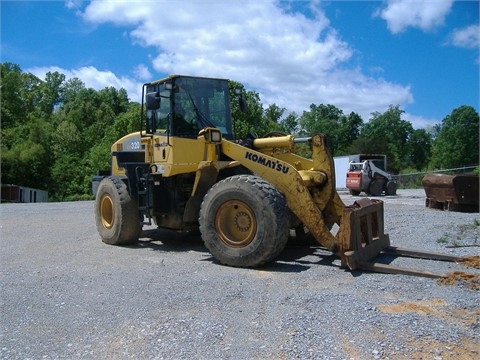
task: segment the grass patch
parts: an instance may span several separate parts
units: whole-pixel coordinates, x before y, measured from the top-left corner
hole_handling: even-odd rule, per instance
[[[448,236],[449,235],[445,234],[443,236],[438,239],[437,238],[437,243],[441,244],[445,244],[448,243]]]

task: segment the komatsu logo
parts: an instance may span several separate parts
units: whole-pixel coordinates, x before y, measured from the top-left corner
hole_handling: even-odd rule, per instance
[[[250,152],[246,152],[245,158],[252,161],[280,172],[287,174],[289,170],[288,166],[284,165],[279,161],[273,161],[265,158],[256,154],[254,154]]]

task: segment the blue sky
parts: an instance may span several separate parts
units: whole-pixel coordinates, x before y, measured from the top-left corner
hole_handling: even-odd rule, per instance
[[[454,109],[462,105],[471,105],[479,112],[479,1],[443,0],[333,1],[295,1],[251,0],[127,1],[7,1],[1,0],[1,61],[16,63],[24,70],[43,78],[48,71],[59,71],[69,78],[78,77],[89,87],[99,89],[109,86],[125,88],[132,100],[140,101],[141,84],[175,73],[229,78],[243,83],[247,89],[258,91],[265,106],[273,103],[299,114],[311,104],[333,104],[347,113],[356,112],[367,122],[372,112],[383,112],[391,105],[399,105],[405,112],[403,117],[419,129],[438,123]]]

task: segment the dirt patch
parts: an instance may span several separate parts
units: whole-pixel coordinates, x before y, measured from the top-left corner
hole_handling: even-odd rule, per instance
[[[438,313],[437,307],[446,305],[444,301],[440,299],[434,299],[426,301],[422,301],[415,303],[410,302],[393,304],[394,305],[381,305],[377,307],[381,312],[388,313],[405,313],[410,312],[417,313],[423,315],[434,315]]]
[[[465,309],[456,309],[452,311],[452,315],[451,315],[455,320],[459,321],[465,325],[468,326],[473,326],[476,328],[479,324],[480,326],[480,310],[473,310],[473,311]]]
[[[358,351],[357,346],[350,338],[343,336],[341,336],[340,344],[343,350],[348,356],[351,359],[359,359],[360,357]]]
[[[468,256],[470,257],[465,257],[460,260],[459,263],[464,266],[468,268],[471,268],[480,269],[480,256]]]
[[[411,357],[407,358],[418,360],[429,359],[451,359],[474,360],[478,359],[480,355],[480,344],[467,338],[463,338],[454,343],[444,342],[429,338],[425,338],[420,340],[413,340],[410,344],[411,348],[418,349],[413,352]]]
[[[447,274],[438,280],[439,285],[454,285],[458,284],[460,285],[464,285],[473,290],[480,290],[480,274],[471,274],[459,271],[457,271]]]
[[[415,313],[424,316],[434,316],[443,320],[449,323],[476,328],[478,328],[480,321],[480,309],[471,310],[464,308],[449,308],[444,300],[440,299],[433,299],[429,300],[425,300],[417,302],[408,302],[389,305],[381,305],[377,307],[379,311],[390,314],[401,313]]]

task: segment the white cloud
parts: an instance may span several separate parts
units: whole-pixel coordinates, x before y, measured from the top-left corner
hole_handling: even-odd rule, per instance
[[[39,78],[44,80],[47,72],[58,72],[65,75],[67,81],[72,78],[78,78],[84,83],[87,88],[92,88],[96,90],[100,90],[106,87],[114,87],[118,89],[123,88],[126,90],[131,100],[139,102],[141,101],[141,93],[142,83],[134,79],[127,77],[118,77],[110,71],[101,71],[92,66],[75,69],[65,69],[53,66],[51,67],[36,67],[24,70],[33,74]]]
[[[152,75],[147,66],[143,64],[138,64],[134,69],[134,71],[133,71],[137,78],[144,81],[151,81],[152,79]]]
[[[430,118],[426,118],[421,116],[414,115],[406,112],[402,115],[402,119],[407,121],[411,123],[414,129],[427,129],[431,127],[435,124],[439,124],[441,121],[441,119]]]
[[[330,25],[323,12],[316,2],[312,2],[311,17],[281,8],[276,1],[188,1],[176,2],[168,1],[142,2],[118,1],[92,1],[85,9],[82,16],[87,21],[95,24],[110,23],[129,26],[134,29],[129,33],[134,43],[156,48],[157,54],[153,56],[151,64],[156,71],[163,74],[179,73],[205,76],[226,77],[241,82],[248,88],[259,92],[265,105],[273,103],[299,114],[313,103],[333,104],[346,112],[355,111],[367,121],[372,111],[384,111],[391,104],[404,106],[414,101],[409,87],[389,82],[381,78],[368,77],[359,69],[347,69],[354,52]]]
[[[75,9],[79,8],[82,4],[83,0],[66,0],[65,2],[65,6],[69,9]]]
[[[480,47],[480,25],[476,24],[460,29],[456,29],[452,32],[448,43],[454,46],[465,48],[470,48],[474,49]]]
[[[387,21],[387,26],[392,33],[399,33],[410,27],[418,28],[424,31],[430,31],[444,24],[445,18],[450,11],[454,0],[425,0],[421,1],[417,0],[388,0],[386,7],[377,11],[376,15]]]

